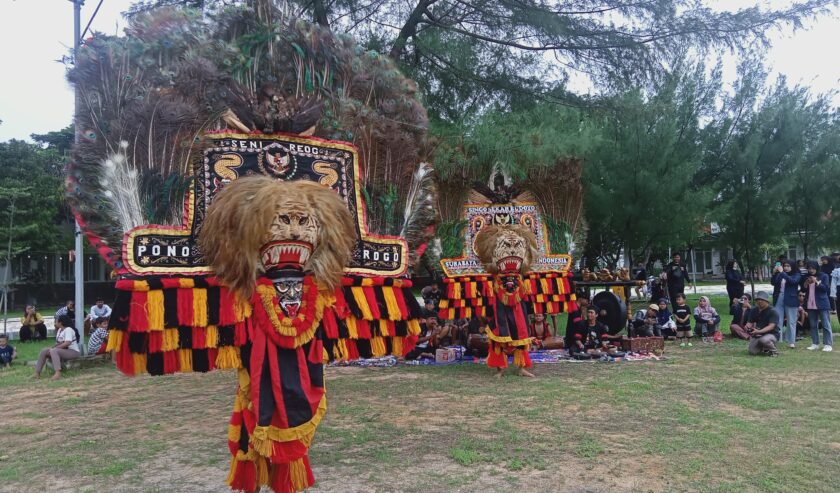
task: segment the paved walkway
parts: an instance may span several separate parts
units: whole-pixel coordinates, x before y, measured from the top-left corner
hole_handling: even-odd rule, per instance
[[[20,318],[9,318],[6,322],[6,330],[10,340],[16,340],[20,337],[18,335],[21,326],[20,322]],[[47,337],[50,338],[55,337],[54,318],[53,316],[44,316],[44,322],[47,328]],[[1,316],[0,319],[0,333],[3,333],[3,321]]]

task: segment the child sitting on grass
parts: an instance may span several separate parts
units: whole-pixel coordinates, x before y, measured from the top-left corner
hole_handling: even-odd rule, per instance
[[[680,347],[693,346],[689,339],[692,337],[690,320],[691,318],[691,310],[686,303],[686,295],[680,292],[676,297],[677,304],[674,308],[674,316],[676,324],[676,329],[677,337],[680,341]]]
[[[0,367],[5,368],[10,367],[12,360],[16,359],[16,349],[12,346],[8,344],[8,336],[5,334],[0,334]]]
[[[696,321],[696,330],[702,337],[703,343],[708,343],[713,342],[713,337],[718,330],[719,324],[721,319],[715,308],[711,304],[709,298],[705,296],[700,296],[698,305],[694,311],[694,317]]]
[[[91,333],[88,345],[88,350],[87,354],[90,355],[100,354],[100,351],[104,353],[104,349],[107,345],[108,331],[108,326],[109,318],[103,317],[99,317],[95,319],[94,324],[95,330]]]

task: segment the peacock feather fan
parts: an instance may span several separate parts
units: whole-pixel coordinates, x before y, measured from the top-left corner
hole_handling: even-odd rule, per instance
[[[404,221],[400,213],[411,204],[407,201],[426,136],[427,115],[418,97],[416,84],[402,75],[387,56],[361,49],[350,36],[334,35],[330,30],[296,18],[271,0],[256,0],[206,13],[185,8],[168,7],[132,15],[124,36],[95,35],[85,42],[67,78],[79,91],[80,103],[76,121],[82,135],[74,149],[68,177],[68,199],[90,235],[95,237],[113,265],[118,265],[123,233],[139,224],[180,225],[193,167],[206,131],[290,132],[356,143],[365,166],[364,185],[370,195],[391,197],[386,201],[368,202],[369,231],[396,235]],[[412,228],[423,228],[416,217]]]

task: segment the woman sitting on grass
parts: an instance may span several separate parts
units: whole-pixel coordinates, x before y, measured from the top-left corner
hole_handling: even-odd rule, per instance
[[[62,315],[57,318],[55,322],[56,332],[56,344],[52,347],[42,349],[38,358],[35,370],[34,378],[39,378],[45,364],[48,356],[51,358],[53,368],[55,372],[52,378],[54,380],[59,379],[61,375],[61,362],[76,359],[81,356],[78,343],[79,339],[79,334],[77,330],[73,325],[73,321],[68,315]]]

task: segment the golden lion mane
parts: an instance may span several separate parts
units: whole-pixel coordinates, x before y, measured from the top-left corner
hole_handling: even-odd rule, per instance
[[[209,207],[198,238],[198,244],[205,258],[221,282],[243,299],[248,299],[253,293],[256,279],[262,268],[259,253],[260,248],[269,237],[271,224],[278,213],[283,211],[305,213],[316,220],[319,227],[317,244],[305,266],[324,289],[332,291],[339,286],[357,237],[352,216],[341,198],[332,190],[320,184],[304,180],[288,182],[280,181],[264,176],[251,176],[238,179],[226,185],[217,195]]]
[[[518,236],[525,240],[526,250],[525,256],[522,260],[521,271],[523,274],[529,272],[533,261],[537,257],[539,253],[536,236],[530,228],[522,225],[510,225],[504,226],[490,225],[482,228],[477,234],[474,241],[474,249],[479,258],[484,265],[485,270],[492,274],[496,274],[499,270],[493,258],[494,251],[497,245],[499,238],[505,236]]]

